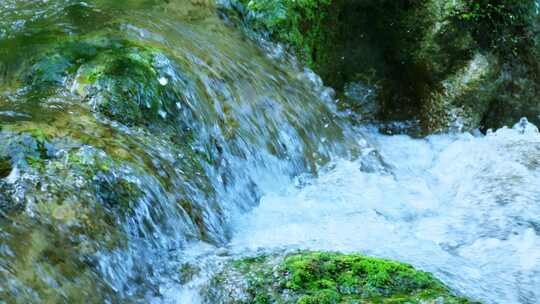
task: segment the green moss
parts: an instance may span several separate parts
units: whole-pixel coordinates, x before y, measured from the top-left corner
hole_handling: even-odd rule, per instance
[[[307,253],[288,257],[285,261],[283,270],[289,277],[286,287],[293,290],[308,294],[317,293],[321,290],[337,291],[341,290],[347,292],[355,290],[360,291],[364,297],[377,297],[398,294],[416,293],[416,291],[435,288],[443,290],[441,285],[429,274],[414,270],[411,266],[391,261],[354,255],[342,255],[330,253]]]
[[[518,56],[524,46],[530,38],[531,28],[533,24],[536,5],[535,0],[511,0],[507,1],[495,0],[464,0],[462,5],[454,10],[453,15],[453,21],[466,30],[470,31],[481,48],[494,51],[505,57],[512,56]]]
[[[44,54],[32,59],[22,78],[29,86],[29,90],[38,100],[64,88],[66,83],[72,83],[73,90],[86,101],[92,105],[94,109],[111,118],[127,124],[137,124],[141,125],[172,120],[178,116],[179,111],[177,103],[182,93],[182,83],[168,84],[177,75],[169,75],[166,70],[179,70],[179,68],[168,69],[172,63],[164,52],[153,47],[122,38],[122,36],[109,33],[98,33],[64,41]]]
[[[227,277],[234,277],[240,274],[244,279],[244,283],[232,282],[236,286],[245,286],[246,300],[235,302],[239,299],[222,300],[218,303],[289,303],[312,304],[353,303],[422,303],[436,300],[442,303],[474,303],[466,299],[453,295],[448,288],[430,274],[416,270],[409,265],[389,260],[367,257],[355,254],[347,255],[337,253],[319,252],[300,252],[283,257],[269,256],[261,256],[234,261],[225,267],[225,271],[217,275],[219,282],[214,282],[221,288],[227,284]]]
[[[330,33],[325,28],[326,19],[329,13],[329,8],[333,5],[331,0],[282,0],[278,1],[270,0],[241,0],[247,10],[252,13],[253,18],[252,23],[253,27],[267,31],[273,38],[291,45],[305,60],[307,64],[313,67],[321,60],[325,57],[325,49],[321,47],[329,37]]]

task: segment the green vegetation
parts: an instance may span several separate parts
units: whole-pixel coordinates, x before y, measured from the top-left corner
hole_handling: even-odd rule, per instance
[[[424,303],[436,300],[440,303],[454,303],[459,304],[474,303],[466,299],[455,296],[440,282],[429,273],[418,271],[408,265],[389,260],[367,257],[355,254],[347,255],[337,253],[317,252],[300,252],[283,257],[275,256],[261,256],[234,261],[225,266],[225,270],[214,278],[213,288],[222,288],[229,283],[236,286],[244,286],[244,299],[240,300],[220,297],[215,294],[211,295],[209,300],[218,303],[254,303],[258,304],[275,303],[320,304],[345,303]],[[229,278],[242,277],[244,282],[228,282]]]
[[[480,47],[485,50],[492,50],[503,56],[518,56],[521,50],[529,44],[532,34],[532,25],[534,21],[535,4],[535,0],[512,0],[508,1],[494,0],[466,0],[462,6],[456,9],[453,13],[454,20],[458,22],[461,27],[471,32]]]
[[[299,52],[306,61],[308,65],[313,66],[323,59],[326,51],[325,47],[331,33],[325,29],[328,15],[332,4],[332,0],[285,0],[281,1],[269,0],[240,0],[253,15],[254,19],[251,25],[256,29],[268,31],[273,38],[291,45]]]

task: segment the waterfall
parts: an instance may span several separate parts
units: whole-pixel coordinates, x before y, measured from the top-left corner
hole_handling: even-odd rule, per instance
[[[540,223],[536,215],[540,212],[540,136],[536,127],[523,120],[515,126],[483,134],[442,134],[416,139],[403,135],[381,135],[373,125],[353,126],[346,115],[337,111],[338,98],[311,70],[305,69],[279,45],[249,39],[217,15],[213,1],[74,1],[0,0],[0,283],[0,303],[70,303],[84,301],[90,303],[202,303],[203,286],[224,261],[261,252],[302,249],[356,252],[404,261],[432,273],[461,294],[490,303],[535,303],[540,300]],[[190,274],[181,269],[195,265],[200,270]]]

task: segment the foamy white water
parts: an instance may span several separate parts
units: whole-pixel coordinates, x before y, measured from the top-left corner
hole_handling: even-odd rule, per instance
[[[425,139],[413,139],[407,136],[385,136],[368,129],[363,130],[387,165],[386,170],[362,170],[362,159],[355,161],[340,160],[330,165],[317,179],[307,179],[281,193],[271,193],[263,197],[258,208],[236,219],[235,234],[230,246],[235,253],[256,250],[270,250],[280,248],[293,248],[357,252],[404,261],[431,272],[455,289],[470,297],[490,303],[540,303],[540,136],[535,126],[522,121],[512,129],[506,128],[482,137],[469,134],[431,136]]]

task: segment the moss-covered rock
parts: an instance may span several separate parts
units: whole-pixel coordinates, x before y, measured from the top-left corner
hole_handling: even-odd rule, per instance
[[[69,84],[75,92],[99,112],[111,118],[127,124],[148,124],[174,120],[183,106],[182,101],[183,85],[186,80],[174,72],[182,69],[174,65],[164,52],[152,47],[135,42],[114,34],[103,33],[75,39],[70,39],[61,43],[44,54],[30,61],[30,65],[21,77],[29,86],[29,92],[41,98],[45,93],[53,94],[55,89]]]
[[[39,218],[43,222],[52,223],[59,230],[66,232],[75,228],[77,232],[72,235],[73,239],[82,237],[88,240],[97,240],[107,247],[113,248],[119,244],[120,228],[110,226],[122,213],[126,213],[130,202],[136,201],[141,195],[141,191],[132,191],[128,194],[122,191],[131,183],[126,175],[118,175],[120,163],[109,157],[102,151],[72,140],[48,138],[41,129],[31,129],[17,134],[9,131],[0,132],[0,141],[2,145],[0,156],[11,159],[12,167],[16,172],[11,178],[7,186],[14,190],[12,197],[20,202],[28,210],[32,210],[31,216]],[[101,194],[100,188],[108,184],[119,191],[114,194],[119,197],[124,194],[124,200],[114,200]]]
[[[485,129],[511,125],[522,116],[528,116],[533,123],[540,123],[540,104],[533,98],[539,91],[538,71],[539,59],[537,35],[539,29],[534,1],[472,1],[468,0],[452,1],[375,1],[371,0],[355,1],[340,0],[328,1],[276,1],[252,0],[239,2],[245,4],[238,10],[245,16],[249,26],[268,32],[272,38],[290,45],[324,80],[326,84],[335,88],[345,102],[340,104],[342,109],[355,111],[360,119],[366,118],[383,122],[409,121],[418,134],[442,131],[459,126],[466,129],[481,127]],[[376,104],[362,105],[363,96],[350,97],[349,87],[369,87],[367,98],[376,100]],[[366,106],[377,110],[363,110]]]
[[[416,270],[412,266],[392,261],[353,254],[349,255],[323,252],[299,252],[286,255],[265,255],[232,261],[225,265],[223,270],[215,276],[204,292],[208,303],[288,303],[311,304],[356,303],[475,303],[452,293],[443,284],[428,273]]]
[[[290,45],[301,54],[301,58],[322,77],[326,84],[335,88],[346,102],[341,104],[342,109],[350,109],[362,114],[383,120],[404,120],[419,119],[423,101],[427,99],[436,86],[436,83],[455,70],[469,58],[468,48],[471,40],[456,31],[446,36],[459,36],[460,44],[452,37],[442,37],[453,42],[447,44],[452,48],[441,53],[441,47],[435,39],[439,32],[440,23],[444,17],[438,1],[355,1],[347,0],[325,1],[269,1],[272,5],[261,0],[243,1],[248,14],[243,11],[250,26],[268,31],[272,38]],[[353,86],[370,88],[370,95],[377,100],[377,112],[362,110],[357,102],[347,94],[347,88]],[[291,37],[290,32],[295,34]]]
[[[287,43],[294,47],[295,49],[309,65],[317,65],[321,61],[325,59],[328,50],[324,48],[330,33],[324,29],[325,23],[332,5],[332,0],[303,0],[299,1],[245,0],[240,0],[244,7],[239,8],[249,15],[249,21],[252,28],[266,31],[274,38]]]
[[[435,89],[424,99],[421,111],[424,130],[432,132],[446,130],[449,126],[458,124],[466,129],[478,128],[486,129],[512,125],[525,115],[534,123],[539,123],[540,105],[534,96],[540,92],[538,77],[539,66],[534,37],[538,29],[535,21],[535,1],[486,1],[458,1],[444,7],[442,16],[438,18],[441,25],[436,32],[435,38],[446,37],[451,38],[446,40],[428,39],[431,43],[436,42],[439,47],[425,54],[425,60],[437,61],[437,54],[443,54],[464,39],[458,37],[467,37],[466,43],[468,54],[460,64],[443,63],[459,68],[446,74],[435,83]],[[442,57],[453,58],[453,53],[448,53]],[[458,36],[447,35],[452,32],[462,33]]]

